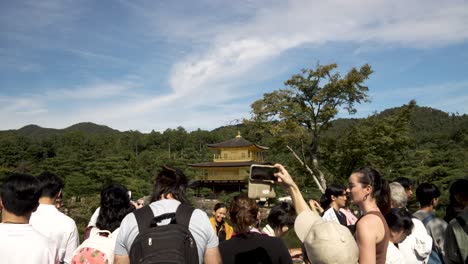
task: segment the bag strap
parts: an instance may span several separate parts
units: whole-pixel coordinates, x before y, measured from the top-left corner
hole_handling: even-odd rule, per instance
[[[435,218],[433,214],[432,213],[427,216],[427,217],[422,220],[422,222],[424,225],[425,226],[431,221]]]
[[[154,216],[153,212],[150,206],[148,205],[134,211],[133,213],[135,216],[139,231],[139,233],[143,233],[142,231],[149,228],[152,220]]]
[[[176,222],[188,228],[192,213],[193,213],[194,209],[192,206],[187,204],[181,203],[178,207],[176,211]]]
[[[161,215],[155,218],[152,210],[150,206],[145,206],[133,212],[137,221],[138,227],[140,234],[144,230],[150,228],[151,226],[155,227],[154,221],[159,222],[164,219],[169,218],[173,218],[174,213],[170,213]],[[194,210],[194,209],[191,205],[181,203],[178,207],[175,214],[175,221],[177,223],[183,225],[188,228],[191,216]],[[174,220],[172,219],[170,224],[174,223]]]
[[[465,221],[461,216],[457,216],[456,219],[462,228],[463,227],[467,224],[466,223]]]

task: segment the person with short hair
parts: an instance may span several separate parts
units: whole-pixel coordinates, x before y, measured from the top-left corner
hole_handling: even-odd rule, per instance
[[[262,230],[263,233],[269,235],[269,236],[280,237],[284,236],[289,230],[293,227],[296,215],[294,206],[289,202],[280,202],[271,208],[267,218],[267,224]]]
[[[419,219],[412,217],[413,227],[410,233],[403,241],[398,244],[398,248],[405,260],[406,264],[420,264],[427,263],[432,247],[432,238],[428,234],[423,223]],[[407,200],[406,190],[400,183],[396,182],[390,183],[391,195],[391,204],[392,208],[402,208],[406,210]]]
[[[35,230],[29,222],[31,215],[38,207],[41,194],[38,180],[33,176],[25,174],[11,174],[2,185],[0,197],[1,197],[0,204],[2,219],[0,226],[0,259],[2,263],[15,264],[58,263],[58,259],[56,255],[56,246],[52,241],[42,234]]]
[[[407,197],[407,201],[409,201],[413,199],[414,192],[413,191],[413,181],[410,179],[406,177],[400,177],[396,179],[393,181],[399,183],[404,187]]]
[[[227,212],[227,208],[225,204],[223,203],[216,203],[213,209],[213,215],[209,219],[212,226],[218,238],[219,242],[223,241],[228,240],[232,237],[233,233],[233,229],[225,220]]]
[[[439,218],[435,217],[435,211],[438,204],[439,198],[441,194],[437,186],[431,183],[421,183],[416,190],[416,197],[420,205],[420,209],[412,215],[417,218],[423,222],[428,233],[433,239],[433,246],[439,255],[442,259],[444,255],[444,250],[445,232],[447,227],[447,223],[443,220]]]
[[[287,170],[280,164],[274,164],[278,171],[275,175],[278,179],[278,183],[284,186],[290,194],[295,207],[297,216],[295,220],[294,229],[304,248],[307,258],[304,258],[304,262],[309,261],[315,264],[324,264],[328,263],[345,264],[358,264],[359,250],[356,242],[348,228],[334,221],[326,221],[321,218],[319,214],[315,211],[315,207],[309,207],[302,195],[298,187]]]
[[[446,264],[464,263],[468,263],[468,192],[468,179],[459,179],[452,183],[450,190],[450,194],[455,199],[457,206],[463,210],[453,219],[449,223],[446,230],[446,234],[444,246],[445,258]]]
[[[188,182],[186,176],[181,170],[164,165],[157,175],[154,184],[151,200],[152,202],[148,205],[151,209],[155,217],[168,213],[174,213],[181,203],[189,204],[186,194],[186,190]],[[198,253],[199,263],[220,263],[221,259],[218,247],[218,240],[209,221],[207,214],[203,211],[199,209],[195,209],[192,214],[189,224],[189,230],[194,238]],[[135,239],[139,233],[139,229],[134,212],[126,216],[122,221],[117,239],[115,251],[115,264],[130,263],[129,257],[130,250]],[[169,224],[169,219],[167,219],[161,224]]]
[[[219,247],[222,258],[224,264],[266,263],[276,264],[287,263],[292,263],[291,257],[283,241],[278,237],[271,237],[261,233],[255,226],[258,221],[258,215],[259,209],[254,199],[248,198],[247,194],[243,193],[236,196],[232,199],[229,212],[230,218],[235,227],[236,234],[231,239],[220,243]]]
[[[31,216],[30,222],[33,227],[41,233],[54,241],[59,251],[58,252],[59,261],[65,263],[70,263],[74,250],[79,246],[79,233],[75,221],[71,218],[58,210],[55,205],[56,203],[56,199],[61,196],[64,185],[63,180],[53,173],[45,171],[37,177],[40,183],[41,192],[41,196],[39,200],[39,207]]]
[[[390,230],[390,242],[388,246],[387,254],[386,259],[386,264],[398,264],[407,263],[404,256],[396,245],[404,241],[411,232],[413,227],[412,216],[405,208],[392,208],[385,216],[385,218]]]
[[[345,214],[340,211],[340,209],[346,207],[347,196],[346,189],[342,186],[338,184],[329,184],[326,189],[321,202],[321,205],[325,210],[322,216],[324,220],[329,221],[335,221],[347,227],[347,220]]]

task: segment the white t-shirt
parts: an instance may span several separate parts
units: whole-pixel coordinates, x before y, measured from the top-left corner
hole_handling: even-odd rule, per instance
[[[88,222],[88,227],[91,226],[96,226],[98,216],[99,216],[100,211],[100,207],[98,207],[94,212],[90,219],[89,224]]]
[[[427,263],[430,254],[432,249],[432,237],[428,234],[426,229],[423,224],[420,220],[416,218],[411,218],[414,225],[410,235],[407,236],[405,240],[399,243],[398,247],[400,251],[403,255],[407,264],[420,264]]]
[[[58,259],[56,257],[56,248],[53,242],[43,235],[38,232],[29,224],[14,224],[0,223],[0,259],[1,263],[16,264],[26,264],[49,263],[49,264],[58,263]]]
[[[398,248],[390,241],[389,240],[386,256],[386,264],[406,264],[405,260],[402,254]]]
[[[199,209],[195,209],[189,223],[189,230],[194,238],[197,246],[199,261],[199,263],[203,263],[203,260],[205,249],[217,247],[219,242],[206,213]],[[130,249],[133,242],[139,232],[137,222],[134,214],[130,212],[122,221],[120,227],[120,231],[117,239],[115,251],[115,255],[129,255]],[[171,213],[175,212],[180,203],[179,201],[170,199],[165,199],[154,202],[149,205],[152,210],[154,215],[157,216],[167,213]],[[167,224],[170,220],[166,220],[163,224]]]
[[[58,249],[58,256],[60,261],[64,261],[66,263],[70,263],[74,250],[79,246],[79,234],[74,220],[61,212],[53,205],[40,204],[37,210],[32,215],[30,219],[30,223],[37,231],[54,241],[56,246]]]

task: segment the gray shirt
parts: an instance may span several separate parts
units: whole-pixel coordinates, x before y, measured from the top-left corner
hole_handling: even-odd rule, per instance
[[[203,264],[203,258],[206,248],[213,248],[218,246],[218,239],[210,223],[206,213],[199,209],[195,209],[190,220],[189,229],[195,239],[198,251],[199,262]],[[135,216],[132,212],[126,216],[122,221],[119,234],[117,238],[115,250],[115,255],[129,255],[130,249],[133,242],[139,232]],[[149,205],[152,210],[154,215],[157,216],[167,213],[171,213],[175,212],[180,202],[176,200],[167,199],[154,202]],[[170,220],[165,220],[164,224],[168,224]]]
[[[435,218],[426,224],[425,226],[428,233],[432,238],[433,239],[433,243],[438,252],[442,252],[442,255],[445,255],[444,250],[444,246],[445,234],[447,226],[447,224],[444,220],[435,217]],[[422,221],[430,214],[432,214],[423,210],[419,210],[412,215]]]

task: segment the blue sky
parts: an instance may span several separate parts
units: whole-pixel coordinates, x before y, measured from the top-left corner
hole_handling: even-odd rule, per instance
[[[428,106],[452,113],[468,114],[468,5],[466,1],[416,0],[412,1],[348,0],[315,1],[311,0],[231,1],[211,0],[189,1],[162,1],[26,0],[0,2],[0,130],[17,129],[30,123],[52,128],[64,128],[79,122],[93,122],[121,130],[158,131],[182,126],[188,130],[209,129],[231,124],[249,115],[251,103],[261,98],[263,94],[283,87],[284,81],[304,68],[311,68],[318,64],[337,63],[343,75],[350,69],[368,63],[373,67],[374,73],[367,82],[372,102],[359,105],[356,117],[364,117],[391,107],[398,107],[415,98],[420,106]]]

